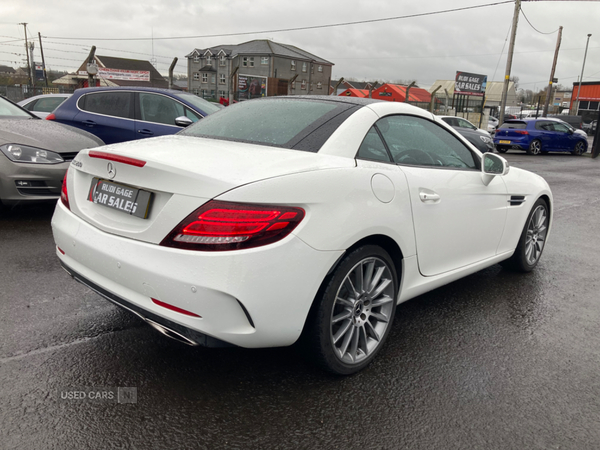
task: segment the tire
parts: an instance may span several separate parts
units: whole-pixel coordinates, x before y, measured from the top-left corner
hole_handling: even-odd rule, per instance
[[[396,308],[396,298],[398,290],[398,279],[394,264],[387,252],[380,247],[373,245],[365,245],[350,252],[341,261],[333,272],[325,280],[315,300],[301,339],[305,351],[316,364],[327,371],[339,375],[350,375],[361,370],[371,362],[382,347],[391,329]]]
[[[578,141],[575,146],[573,151],[572,152],[573,155],[580,156],[587,151],[587,147],[585,143],[582,141]]]
[[[509,150],[505,147],[496,146],[496,150],[500,153],[505,153]]]
[[[538,155],[543,152],[542,151],[542,145],[540,140],[536,139],[530,143],[530,144],[528,149],[526,150],[527,154],[534,155]]]
[[[547,202],[542,199],[538,199],[529,214],[526,221],[517,246],[512,257],[502,262],[501,265],[506,268],[522,272],[530,272],[536,267],[541,257],[545,244],[548,231],[549,221],[549,212]]]

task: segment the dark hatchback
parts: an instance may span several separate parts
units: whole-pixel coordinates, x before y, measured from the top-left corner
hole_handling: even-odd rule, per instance
[[[222,109],[221,105],[209,102],[195,95],[180,91],[141,87],[106,87],[102,88],[85,88],[76,90],[74,94],[57,108],[47,119],[79,128],[94,134],[108,144],[134,140],[150,137],[174,134],[183,128],[210,114]]]
[[[551,118],[538,118],[536,119],[527,119],[507,120],[498,128],[494,138],[494,143],[498,152],[503,153],[511,149],[523,150],[532,155],[551,152],[569,152],[575,155],[580,155],[586,152],[588,144],[586,136],[584,132],[576,130],[568,124],[557,119]]]

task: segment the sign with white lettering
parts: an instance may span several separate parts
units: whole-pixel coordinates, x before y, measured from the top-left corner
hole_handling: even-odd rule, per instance
[[[143,219],[147,218],[150,204],[151,193],[146,191],[124,186],[105,180],[93,178],[88,197],[89,201],[106,206]]]
[[[486,90],[487,76],[483,75],[456,71],[455,88],[454,90],[455,94],[463,95],[482,96],[484,95]]]
[[[118,69],[104,68],[98,67],[98,71],[97,76],[104,79],[114,80],[135,81],[143,81],[150,82],[150,71],[144,71],[124,70]],[[88,71],[79,71],[78,74],[86,76],[88,75]]]

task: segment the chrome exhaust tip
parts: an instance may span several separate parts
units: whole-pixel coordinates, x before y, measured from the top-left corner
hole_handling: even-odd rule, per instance
[[[168,337],[190,346],[198,346],[199,344],[183,335],[156,322],[150,319],[143,317],[146,322],[155,329],[162,334]]]

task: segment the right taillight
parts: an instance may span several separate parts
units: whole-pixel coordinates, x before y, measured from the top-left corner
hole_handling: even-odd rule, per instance
[[[184,220],[161,242],[162,246],[205,251],[220,251],[252,248],[269,244],[280,240],[287,236],[301,222],[305,215],[304,209],[297,207],[249,204],[214,201],[210,201],[192,213]]]
[[[70,210],[69,200],[68,196],[67,185],[67,181],[68,169],[63,179],[61,191],[61,201],[65,206],[66,208]]]
[[[55,120],[56,118],[55,114],[51,113],[47,116],[46,115],[46,120]]]

